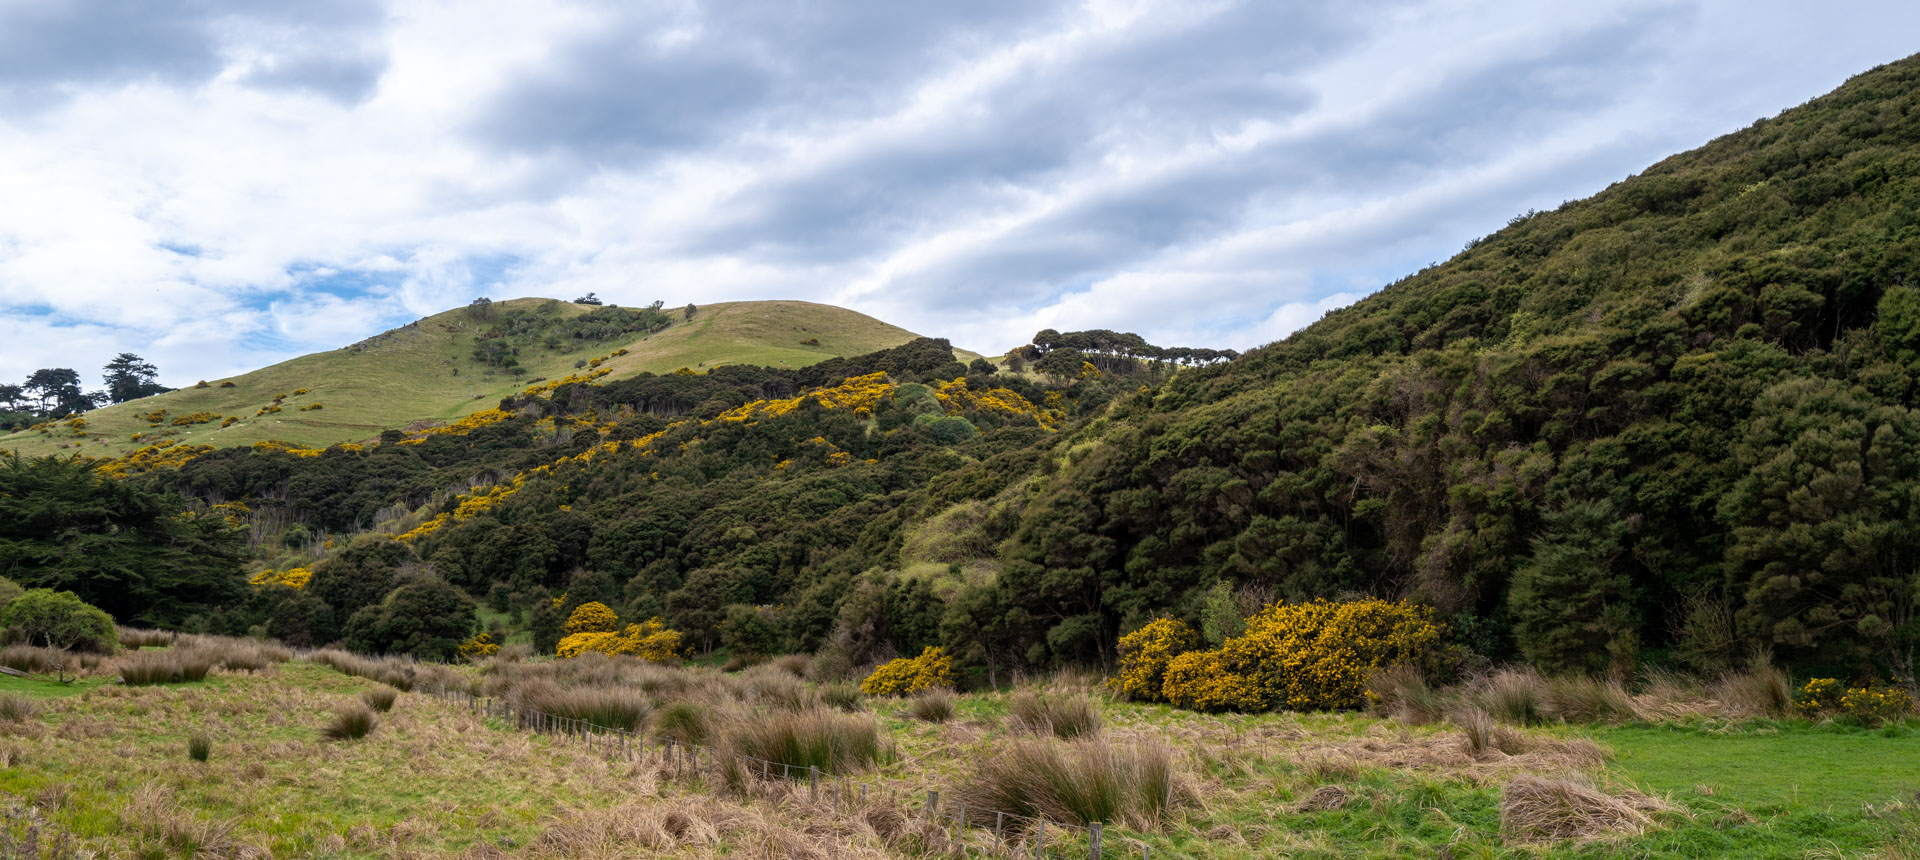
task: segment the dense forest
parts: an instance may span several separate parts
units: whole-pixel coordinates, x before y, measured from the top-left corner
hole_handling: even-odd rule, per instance
[[[237,597],[201,582],[135,613],[146,623],[402,648],[379,633],[409,605],[461,606],[421,583],[447,583],[551,648],[572,608],[599,600],[629,619],[660,615],[698,646],[739,652],[818,651],[855,665],[941,643],[976,672],[1111,661],[1116,638],[1163,613],[1186,618],[1217,643],[1249,609],[1273,600],[1372,594],[1434,606],[1462,651],[1558,671],[1619,671],[1644,661],[1723,669],[1762,649],[1794,663],[1913,679],[1920,627],[1920,424],[1914,409],[1920,341],[1920,61],[1866,72],[1832,94],[1655,165],[1591,198],[1524,215],[1462,251],[1278,343],[1250,352],[1159,348],[1117,332],[1043,332],[1011,357],[1036,363],[1033,374],[959,363],[937,339],[797,370],[737,366],[608,382],[579,378],[537,387],[459,425],[312,452],[270,445],[143,460],[166,465],[124,480],[159,499],[241,518],[256,567],[312,564],[309,578],[269,576]],[[59,557],[24,534],[0,544],[0,574],[36,586],[61,571]],[[504,363],[515,345],[598,336],[592,328],[536,331],[504,317],[494,351]],[[666,320],[659,308],[598,314],[572,325],[651,326]],[[14,462],[10,481],[55,480],[51,467]]]

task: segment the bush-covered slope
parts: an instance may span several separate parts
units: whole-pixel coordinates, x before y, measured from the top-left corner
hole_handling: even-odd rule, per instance
[[[452,421],[493,404],[539,380],[564,378],[594,359],[616,379],[644,372],[669,373],[683,366],[699,370],[740,363],[799,368],[830,358],[858,355],[906,343],[916,334],[843,308],[796,301],[733,302],[698,307],[689,320],[683,308],[610,308],[532,297],[443,312],[340,349],[307,355],[249,373],[88,412],[80,426],[58,421],[44,429],[0,436],[0,448],[32,455],[62,450],[109,457],[162,441],[194,445],[243,446],[269,439],[316,447],[342,442],[359,442],[417,421]]]
[[[1495,654],[1513,648],[1546,668],[1603,668],[1669,646],[1701,666],[1723,665],[1756,646],[1864,670],[1910,672],[1920,632],[1920,417],[1912,412],[1920,326],[1920,62],[1912,59],[1863,74],[1832,94],[1665,161],[1590,198],[1522,217],[1454,257],[1228,366],[1179,375],[1154,395],[1131,399],[1022,514],[1004,585],[1009,609],[1012,632],[1057,657],[1092,657],[1122,628],[1169,607],[1198,617],[1214,584],[1290,598],[1353,592],[1416,596],[1445,610],[1470,642]]]

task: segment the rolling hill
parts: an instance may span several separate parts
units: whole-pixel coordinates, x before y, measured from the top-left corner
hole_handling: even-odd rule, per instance
[[[690,321],[676,308],[668,312],[673,324],[664,330],[553,348],[535,342],[520,347],[518,372],[505,372],[476,360],[473,350],[502,317],[516,310],[557,320],[578,318],[595,308],[551,299],[523,298],[493,303],[490,319],[478,319],[466,309],[449,310],[332,351],[306,355],[245,374],[91,411],[80,428],[63,421],[46,430],[0,436],[0,449],[35,455],[65,451],[112,457],[158,441],[226,447],[274,439],[311,447],[364,440],[417,421],[448,421],[485,408],[533,383],[584,372],[584,364],[598,358],[608,381],[647,372],[662,374],[684,367],[700,372],[724,365],[750,364],[797,369],[830,358],[858,355],[907,343],[918,335],[848,309],[800,301],[754,301],[702,305]],[[976,355],[955,350],[966,361]]]

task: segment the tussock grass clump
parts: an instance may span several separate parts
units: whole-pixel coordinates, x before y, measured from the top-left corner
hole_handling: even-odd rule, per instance
[[[818,692],[819,698],[822,704],[845,711],[854,712],[865,710],[865,697],[856,684],[849,682],[836,682],[821,686]]]
[[[1453,714],[1450,720],[1462,730],[1462,750],[1472,758],[1479,759],[1494,751],[1508,755],[1518,755],[1528,751],[1530,745],[1524,735],[1509,728],[1497,724],[1487,712],[1477,707],[1468,706]]]
[[[639,730],[652,710],[652,703],[638,691],[620,687],[584,687],[563,688],[547,679],[535,679],[518,687],[514,694],[521,707],[564,718],[583,721],[596,726],[629,730]]]
[[[806,710],[817,705],[817,694],[797,676],[773,664],[761,664],[739,674],[736,688],[737,693],[743,700],[760,703],[769,707],[795,711]]]
[[[1620,682],[1575,675],[1552,678],[1546,682],[1546,699],[1543,709],[1546,715],[1570,722],[1603,722],[1616,723],[1634,720],[1635,714],[1631,698]]]
[[[1366,699],[1374,712],[1386,718],[1413,725],[1425,725],[1439,721],[1445,712],[1445,698],[1428,683],[1424,673],[1418,666],[1410,664],[1398,664],[1375,671],[1369,676]]]
[[[119,660],[119,676],[126,686],[144,686],[202,681],[219,662],[218,656],[196,649],[175,649],[164,651],[135,652]]]
[[[1711,684],[1708,691],[1709,695],[1734,715],[1745,716],[1785,717],[1793,711],[1793,690],[1784,672],[1764,661],[1757,661],[1750,669],[1727,672]]]
[[[368,735],[377,727],[378,721],[373,711],[360,702],[340,708],[335,714],[331,722],[321,730],[326,739],[343,741],[360,739]]]
[[[136,649],[147,647],[167,647],[174,644],[176,635],[170,631],[126,627],[122,626],[117,628],[118,639],[123,648]]]
[[[929,688],[914,694],[909,700],[908,711],[915,718],[930,723],[944,723],[953,718],[957,704],[957,696],[948,688]]]
[[[323,649],[308,656],[310,662],[330,668],[342,673],[375,681],[405,692],[414,690],[417,674],[414,669],[401,661],[392,658],[378,659],[369,658],[336,649]]]
[[[37,700],[21,694],[11,693],[0,693],[0,723],[17,723],[32,719],[40,713],[41,705]]]
[[[786,672],[796,678],[804,678],[810,661],[808,656],[803,654],[787,654],[775,658],[769,661],[769,665]]]
[[[1064,742],[1041,739],[1019,739],[980,761],[960,792],[969,805],[1078,825],[1096,822],[1119,822],[1143,830],[1156,828],[1178,796],[1173,755],[1166,746],[1157,743],[1123,746],[1092,739]]]
[[[778,712],[738,723],[729,730],[727,739],[732,752],[788,766],[803,774],[809,767],[818,767],[825,773],[844,774],[862,770],[879,759],[880,739],[877,725],[871,716],[846,714],[822,708],[796,712]]]
[[[66,653],[53,649],[24,645],[12,645],[0,650],[0,665],[17,671],[38,674],[48,674],[60,667],[67,658]]]
[[[1500,809],[1501,832],[1509,839],[1520,842],[1548,842],[1571,839],[1584,841],[1641,834],[1655,824],[1654,814],[1672,808],[1657,798],[1631,791],[1612,795],[1583,779],[1573,778],[1548,779],[1532,775],[1521,775],[1505,786]]]
[[[1473,685],[1468,694],[1468,699],[1496,720],[1505,724],[1526,726],[1543,722],[1546,715],[1545,703],[1547,698],[1545,681],[1531,668],[1510,668],[1501,670]]]
[[[190,760],[203,763],[209,760],[213,743],[205,733],[196,733],[189,738],[187,744],[187,753]]]
[[[1051,734],[1062,739],[1071,739],[1096,735],[1100,732],[1102,721],[1099,710],[1085,694],[1061,696],[1042,696],[1031,693],[1019,693],[1010,701],[1010,722],[1015,729],[1040,734]]]
[[[663,706],[654,713],[652,721],[652,735],[657,738],[687,744],[703,744],[713,737],[713,724],[706,707],[690,701],[678,701]]]
[[[359,697],[368,707],[377,712],[385,713],[390,711],[397,699],[399,691],[391,687],[383,685],[362,692]]]

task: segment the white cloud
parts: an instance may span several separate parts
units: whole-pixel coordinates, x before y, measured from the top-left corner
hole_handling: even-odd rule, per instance
[[[1043,327],[1132,329],[1159,343],[1246,348],[1272,340],[1502,224],[1511,214],[1587,194],[1658,158],[1829,90],[1849,74],[1903,55],[1920,10],[1907,4],[1638,0],[1570,7],[1497,0],[1416,0],[1379,4],[985,1],[926,9],[874,4],[389,0],[289,11],[270,5],[154,8],[167,38],[90,39],[104,27],[158,27],[81,0],[0,11],[0,380],[52,365],[94,368],[122,349],[148,356],[175,385],[330,347],[485,294],[574,296],[591,290],[622,304],[789,297],[841,303],[972,348],[998,353]]]

